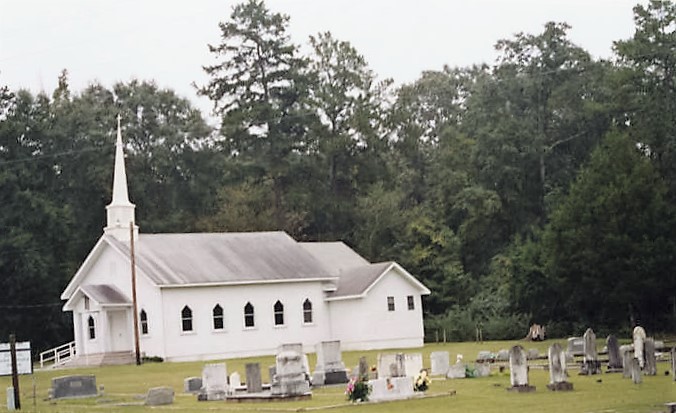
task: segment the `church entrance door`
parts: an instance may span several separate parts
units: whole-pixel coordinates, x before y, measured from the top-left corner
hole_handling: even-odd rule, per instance
[[[108,312],[108,316],[111,344],[110,351],[116,352],[119,351],[132,351],[131,329],[132,330],[129,319],[127,310],[121,310],[119,311],[112,311]]]

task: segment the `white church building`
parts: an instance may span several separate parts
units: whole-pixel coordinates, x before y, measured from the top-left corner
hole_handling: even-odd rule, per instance
[[[423,345],[423,318],[421,296],[431,293],[425,286],[396,262],[370,263],[342,242],[298,242],[283,232],[142,234],[135,223],[135,206],[129,201],[120,128],[118,122],[112,201],[107,207],[107,224],[102,235],[61,295],[64,311],[72,312],[76,355],[79,360],[104,360],[106,355],[127,354],[130,361],[135,348],[132,266],[134,270],[139,348],[141,355],[161,357],[168,361],[210,360],[274,354],[278,346],[285,343],[302,343],[306,352],[314,352],[315,345],[323,341],[340,340],[342,350],[359,350],[419,347]]]

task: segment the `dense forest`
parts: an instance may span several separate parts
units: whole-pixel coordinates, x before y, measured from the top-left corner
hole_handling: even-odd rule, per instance
[[[310,37],[306,54],[288,38],[289,17],[270,11],[262,1],[250,0],[236,6],[220,25],[221,37],[208,47],[219,63],[204,67],[210,81],[194,85],[198,94],[209,98],[220,124],[214,129],[188,100],[147,80],[132,80],[109,87],[95,82],[80,92],[71,90],[65,69],[52,95],[12,89],[0,84],[0,340],[11,332],[40,350],[72,339],[69,316],[62,313],[59,295],[102,232],[111,189],[116,118],[121,113],[131,198],[143,233],[284,230],[298,240],[343,240],[371,261],[396,260],[433,290],[425,302],[426,332],[444,329],[449,340],[472,339],[478,326],[486,339],[524,337],[531,322],[546,324],[550,337],[581,333],[588,325],[601,332],[624,333],[637,321],[653,332],[676,332],[676,3],[656,0],[634,8],[635,35],[615,42],[611,60],[596,59],[568,38],[568,24],[549,22],[538,34],[521,33],[495,43],[499,56],[493,64],[425,71],[414,83],[397,86],[377,77],[354,46],[325,32]]]

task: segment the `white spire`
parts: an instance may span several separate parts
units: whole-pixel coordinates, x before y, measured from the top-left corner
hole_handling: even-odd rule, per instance
[[[117,134],[115,156],[112,197],[111,203],[106,207],[107,211],[107,225],[104,232],[113,236],[122,241],[130,241],[130,224],[133,225],[135,239],[138,232],[138,228],[135,224],[135,205],[129,201],[126,173],[124,159],[124,155],[120,124],[121,118],[118,113],[117,122]]]

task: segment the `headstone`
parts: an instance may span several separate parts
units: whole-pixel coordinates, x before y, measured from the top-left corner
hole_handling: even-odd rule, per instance
[[[623,364],[620,352],[619,344],[617,338],[613,335],[608,335],[606,342],[607,348],[609,361],[608,362],[607,372],[618,372],[622,371],[622,364]]]
[[[671,350],[671,367],[673,380],[676,381],[676,346],[673,346]]]
[[[579,374],[584,375],[592,375],[601,373],[600,367],[600,363],[598,359],[598,354],[596,348],[596,337],[592,329],[588,327],[583,337],[584,344],[583,349],[584,356],[583,365]]]
[[[260,363],[245,363],[246,377],[246,383],[247,393],[258,393],[262,392],[262,381],[260,367]]]
[[[530,392],[535,391],[535,387],[528,384],[528,374],[527,355],[523,347],[516,345],[510,351],[509,363],[510,369],[510,381],[511,387],[507,389],[508,391],[523,392]]]
[[[220,400],[224,400],[228,389],[227,382],[227,369],[225,363],[205,364],[202,371],[202,389],[198,396],[198,400],[205,401]]]
[[[269,366],[268,368],[270,383],[271,384],[275,383],[277,381],[276,376],[276,365],[271,365],[273,366]]]
[[[184,393],[199,393],[203,385],[202,382],[202,378],[200,377],[189,377],[184,379]]]
[[[411,377],[394,377],[390,378],[381,378],[369,381],[369,385],[371,386],[371,393],[368,399],[375,402],[395,400],[400,400],[414,397],[413,378]]]
[[[96,379],[94,375],[73,375],[58,377],[52,379],[52,396],[55,399],[70,398],[77,398],[94,397],[98,395],[98,390],[96,384]]]
[[[495,355],[489,351],[480,351],[477,356],[477,361],[482,362],[487,362],[492,361],[495,357]]]
[[[304,372],[303,359],[302,354],[295,351],[280,351],[276,357],[276,380],[271,386],[271,392],[273,395],[290,396],[300,396],[310,393],[309,383]]]
[[[630,363],[630,373],[632,381],[635,384],[640,384],[642,381],[642,373],[639,361],[635,358],[632,358],[631,362]]]
[[[7,409],[8,411],[12,411],[16,410],[14,391],[14,387],[8,387],[6,391],[7,399],[6,397],[7,403]]]
[[[358,374],[360,379],[363,379],[369,376],[369,366],[367,362],[365,357],[361,356],[359,360],[358,369]]]
[[[654,344],[655,350],[661,350],[665,349],[665,345],[664,341],[660,340],[654,340]]]
[[[653,338],[647,338],[644,343],[644,371],[646,375],[653,376],[657,374],[654,340]]]
[[[644,368],[644,343],[647,337],[644,329],[640,326],[636,326],[633,331],[632,338],[633,340],[634,358],[638,359],[640,368]]]
[[[423,355],[420,353],[406,353],[404,356],[404,370],[403,372],[405,376],[416,378],[420,374],[423,368]]]
[[[486,377],[490,376],[491,366],[489,362],[484,362],[486,363],[477,363],[474,365],[475,377]]]
[[[173,403],[174,399],[174,390],[170,387],[157,387],[149,389],[149,390],[146,396],[145,405],[150,406],[168,405]]]
[[[579,337],[571,337],[567,339],[567,351],[574,356],[583,355],[584,353],[584,339]]]
[[[430,356],[431,370],[431,375],[435,376],[440,375],[446,375],[450,366],[450,355],[448,351],[437,351],[435,352],[431,352]]]
[[[529,349],[527,353],[527,359],[532,360],[539,358],[539,352],[537,349],[531,348],[533,349]]]
[[[340,341],[328,341],[319,343],[316,347],[317,363],[313,378],[313,385],[333,384],[348,383],[347,371],[343,362],[340,347]]]
[[[233,372],[230,376],[229,381],[229,385],[231,389],[235,389],[241,387],[242,387],[241,377],[239,373],[237,372]]]
[[[554,391],[569,391],[573,389],[573,384],[567,381],[566,366],[567,368],[566,359],[566,353],[558,343],[555,343],[548,348],[548,362],[549,366],[550,382],[547,386],[548,389]]]
[[[509,351],[505,349],[502,349],[498,351],[496,358],[497,361],[508,361],[509,359]]]
[[[379,354],[378,357],[377,372],[378,370],[378,378],[396,377],[405,376],[405,357],[401,352],[396,354]]]
[[[466,376],[466,368],[465,364],[460,361],[449,367],[446,377],[452,379],[456,379],[465,378]]]
[[[623,352],[621,347],[620,351],[622,355],[622,362],[623,364],[622,368],[623,378],[631,378],[631,368],[632,360],[634,359],[632,350],[626,349]]]
[[[303,351],[303,347],[302,343],[286,343],[279,346],[277,353],[288,351],[296,352],[301,354],[302,365],[303,367],[303,372],[309,380],[311,369],[310,371],[309,362],[307,356]]]

